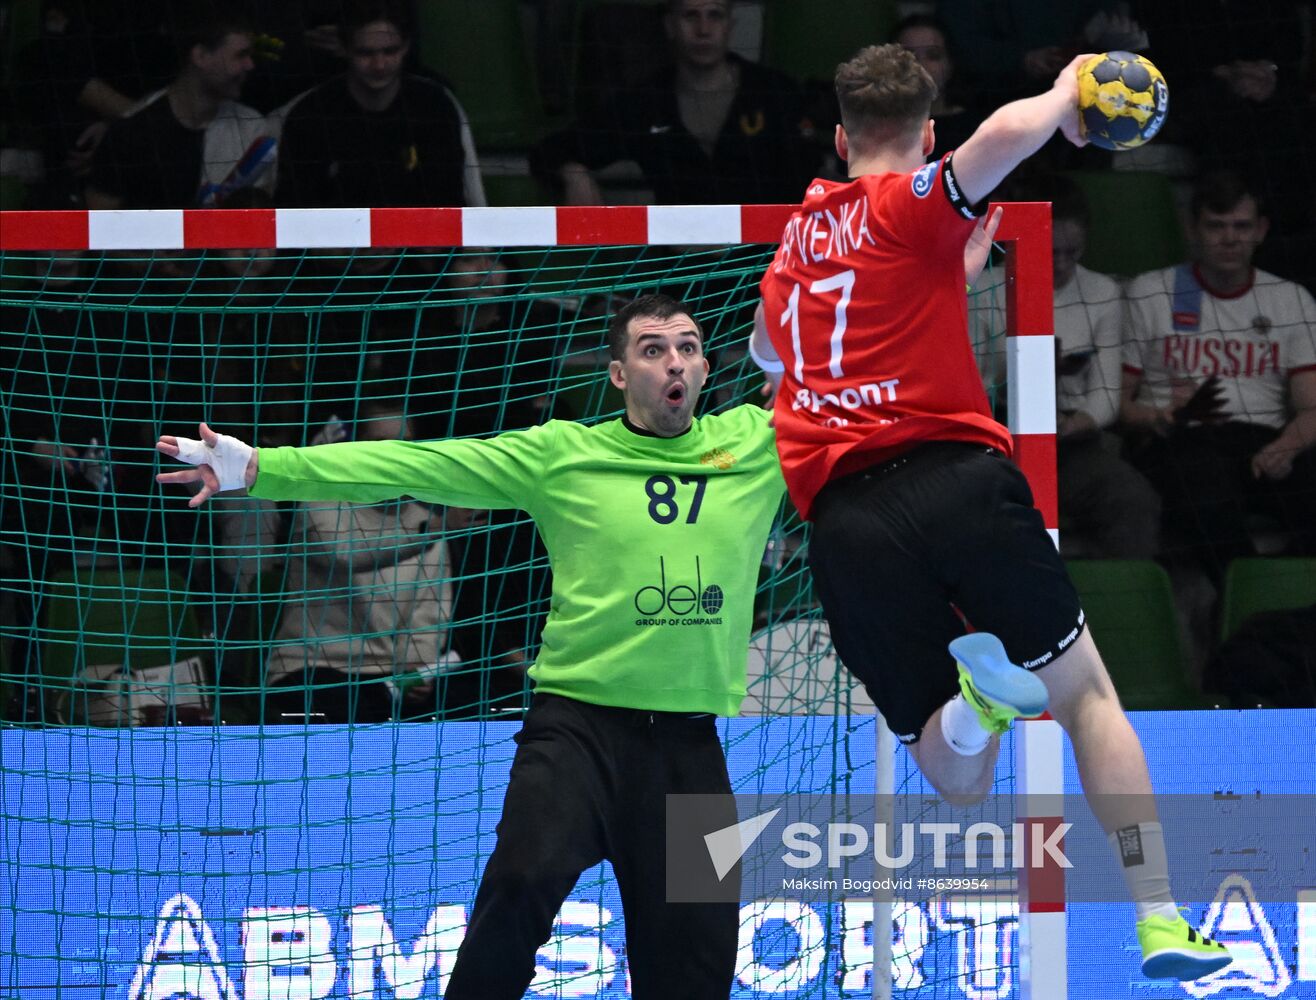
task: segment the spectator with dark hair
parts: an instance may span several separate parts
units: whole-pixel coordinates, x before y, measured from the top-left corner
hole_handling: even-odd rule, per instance
[[[1252,266],[1253,257],[1269,226],[1256,192],[1235,172],[1217,172],[1201,178],[1192,198],[1192,233],[1198,248],[1196,261],[1138,276],[1128,287],[1131,316],[1130,338],[1125,345],[1121,413],[1124,424],[1143,433],[1134,458],[1163,493],[1169,522],[1185,533],[1209,573],[1218,584],[1231,558],[1254,554],[1244,515],[1259,508],[1277,516],[1304,549],[1313,546],[1316,521],[1316,303],[1305,289]]]
[[[929,73],[937,87],[937,95],[933,101],[931,112],[935,125],[935,144],[929,159],[935,161],[964,142],[982,121],[981,115],[972,112],[958,101],[950,86],[955,74],[955,64],[944,25],[937,17],[926,14],[912,14],[899,21],[892,30],[891,40],[913,53],[921,66]]]
[[[532,170],[561,184],[566,204],[602,204],[604,199],[593,171],[624,161],[637,162],[658,204],[745,203],[793,203],[821,160],[820,151],[809,141],[813,129],[805,115],[803,93],[796,83],[782,74],[743,59],[730,51],[731,15],[730,0],[669,0],[665,22],[673,64],[640,86],[624,90],[569,129],[548,137],[532,155]]]
[[[408,5],[402,0],[350,0],[339,23],[339,36],[349,64],[346,73],[303,93],[278,112],[283,117],[283,151],[277,199],[281,205],[350,207],[373,206],[478,206],[486,204],[477,156],[467,117],[455,94],[440,81],[406,72],[404,66],[411,47],[414,30]]]
[[[18,52],[9,89],[13,112],[6,145],[32,150],[40,156],[27,208],[82,208],[83,184],[96,150],[111,122],[133,111],[138,97],[167,83],[172,67],[167,40],[160,28],[165,19],[159,0],[99,0],[43,0],[39,35]]]
[[[1014,200],[1051,202],[1054,317],[1057,379],[1057,500],[1063,528],[1076,531],[1091,556],[1106,558],[1152,558],[1159,550],[1161,499],[1147,479],[1121,457],[1122,441],[1114,432],[1120,409],[1121,352],[1127,315],[1120,287],[1114,279],[1081,266],[1090,220],[1089,207],[1081,189],[1065,175],[1044,175],[1011,191]],[[973,310],[976,322],[991,316],[995,332],[1003,328],[1004,285],[995,286],[991,310]]]
[[[147,97],[132,114],[114,123],[97,151],[86,187],[87,206],[92,209],[209,207],[236,189],[254,185],[273,190],[276,145],[268,122],[257,111],[238,102],[245,80],[253,69],[252,34],[248,20],[228,4],[196,3],[180,13],[174,29],[180,61],[179,71],[167,87]]]

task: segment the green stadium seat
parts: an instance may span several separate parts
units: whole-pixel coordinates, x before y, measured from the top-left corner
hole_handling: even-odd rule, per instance
[[[1166,710],[1210,707],[1214,703],[1194,689],[1186,674],[1184,654],[1169,576],[1163,568],[1149,560],[1070,560],[1067,566],[1082,603],[1094,638],[1125,708],[1133,710]]]
[[[1229,566],[1225,577],[1221,621],[1221,639],[1228,639],[1249,616],[1264,611],[1292,609],[1316,604],[1316,558],[1271,557],[1235,559]]]
[[[73,691],[84,689],[77,681],[88,667],[117,664],[132,670],[166,665],[213,652],[214,641],[205,639],[188,591],[181,580],[162,569],[74,569],[57,574],[39,590],[42,646],[40,650],[40,670],[48,720],[63,723],[78,721],[81,713],[73,705]]]
[[[1091,220],[1083,266],[1102,273],[1126,277],[1180,263],[1186,258],[1186,247],[1181,223],[1170,178],[1160,173],[1135,171],[1075,171],[1067,174],[1082,190],[1089,204]]]
[[[543,108],[518,0],[427,0],[419,6],[418,39],[422,63],[449,81],[469,117],[478,152],[528,148],[542,136]]]
[[[831,0],[823,5],[810,0],[768,0],[764,9],[763,63],[786,73],[799,81],[832,81],[838,64],[850,58],[862,47],[888,41],[891,30],[899,18],[898,5],[894,0]]]

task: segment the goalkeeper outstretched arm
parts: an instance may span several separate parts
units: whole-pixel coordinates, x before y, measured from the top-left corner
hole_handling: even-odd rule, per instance
[[[248,488],[254,496],[275,500],[344,501],[368,504],[407,496],[423,502],[483,509],[522,509],[534,515],[541,495],[542,471],[558,445],[559,436],[553,423],[485,438],[420,441],[384,440],[333,443],[257,450],[230,436],[218,434],[202,423],[200,440],[163,435],[156,450],[196,467],[157,475],[159,483],[201,484],[188,505],[197,507],[219,492]]]
[[[200,440],[163,435],[156,445],[157,452],[189,464],[195,468],[157,474],[156,480],[161,483],[190,484],[200,482],[202,487],[188,502],[189,507],[198,507],[218,492],[249,488],[255,483],[259,464],[258,450],[231,436],[218,434],[202,422],[199,426]]]

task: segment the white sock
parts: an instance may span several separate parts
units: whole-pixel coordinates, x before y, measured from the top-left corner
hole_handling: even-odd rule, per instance
[[[1144,822],[1119,829],[1107,836],[1119,862],[1139,919],[1154,915],[1173,921],[1178,919],[1179,914],[1170,889],[1167,858],[1162,827],[1159,822]]]
[[[964,700],[963,696],[958,694],[944,705],[941,714],[941,729],[946,742],[956,753],[966,756],[975,756],[983,752],[992,734],[984,728],[975,709]]]

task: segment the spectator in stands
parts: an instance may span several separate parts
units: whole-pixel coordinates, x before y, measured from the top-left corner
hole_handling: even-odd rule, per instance
[[[33,172],[39,174],[26,201],[26,208],[83,208],[83,187],[95,150],[113,121],[131,112],[140,94],[154,91],[168,81],[173,66],[161,26],[168,16],[158,0],[43,0],[39,34],[18,52],[9,89],[12,103],[6,146],[32,150],[40,159]]]
[[[1147,34],[1127,15],[1127,5],[1103,0],[943,0],[937,4],[937,12],[949,31],[951,40],[962,59],[960,68],[984,107],[993,108],[1006,99],[1047,89],[1057,73],[1078,53],[1122,49],[1137,51],[1148,46]]]
[[[637,162],[658,204],[743,203],[794,203],[822,160],[809,138],[813,130],[805,115],[802,92],[795,82],[779,73],[747,61],[730,52],[731,13],[729,0],[669,0],[665,23],[671,47],[672,66],[639,87],[621,92],[601,109],[567,130],[548,137],[532,155],[532,170],[562,184],[566,204],[603,204],[603,196],[592,171],[626,160]]]
[[[1275,86],[1278,78],[1289,77],[1296,82],[1300,74],[1304,41],[1304,0],[1212,0],[1208,6],[1197,0],[1158,0],[1136,4],[1137,20],[1147,29],[1151,44],[1148,53],[1175,88],[1176,116],[1186,110],[1186,102],[1197,98],[1199,88],[1211,78],[1240,75],[1253,78],[1241,88],[1256,97]]]
[[[408,4],[403,0],[350,0],[339,23],[339,33],[348,61],[347,73],[305,92],[280,110],[284,120],[282,161],[277,198],[280,204],[294,206],[478,206],[486,204],[477,156],[466,115],[453,92],[436,80],[403,71],[414,32]]]
[[[1072,530],[1081,540],[1085,554],[1105,558],[1150,558],[1158,553],[1162,500],[1145,477],[1121,457],[1122,440],[1114,433],[1120,407],[1121,349],[1127,317],[1120,287],[1114,280],[1080,265],[1089,226],[1089,208],[1080,188],[1063,175],[1042,175],[1025,185],[1012,186],[1010,200],[1051,202],[1052,208],[1053,280],[1057,385],[1057,486],[1063,538]],[[970,302],[975,344],[990,383],[1000,384],[1006,375],[1003,352],[1004,285],[998,281],[992,286],[990,303],[978,306],[979,295]]]
[[[938,18],[925,14],[912,14],[898,22],[892,32],[892,40],[912,52],[920,64],[932,77],[937,87],[937,95],[931,107],[935,128],[935,145],[928,159],[935,162],[967,139],[982,121],[982,116],[971,111],[958,101],[951,84],[956,69],[949,46],[946,30]]]
[[[380,504],[302,504],[297,508],[285,587],[286,598],[275,643],[266,667],[267,696],[265,714],[266,721],[379,722],[395,717],[394,691],[409,687],[423,701],[425,686],[432,692],[434,677],[457,664],[448,647],[448,627],[452,617],[452,564],[445,539],[445,512],[411,500]],[[379,401],[363,407],[355,436],[357,440],[410,439],[410,427],[403,404]],[[312,444],[333,443],[348,436],[341,422],[328,425]]]
[[[1312,548],[1316,516],[1316,303],[1305,289],[1254,267],[1251,261],[1269,226],[1256,194],[1238,173],[1216,172],[1201,178],[1191,203],[1192,234],[1198,247],[1196,261],[1138,276],[1127,289],[1131,312],[1130,337],[1125,345],[1121,413],[1125,425],[1142,433],[1134,458],[1164,495],[1168,523],[1185,532],[1209,574],[1218,584],[1230,559],[1254,553],[1244,515],[1259,508],[1278,517],[1302,550]]]
[[[1301,78],[1305,37],[1309,34],[1310,5],[1281,0],[1215,0],[1206,13],[1198,3],[1178,2],[1149,4],[1148,14],[1161,29],[1154,32],[1152,53],[1171,82],[1175,105],[1171,118],[1171,136],[1191,147],[1203,169],[1231,168],[1245,175],[1268,210],[1270,229],[1256,257],[1259,266],[1316,289],[1316,200],[1311,181],[1316,168],[1316,107],[1304,92]]]
[[[214,205],[233,190],[255,185],[272,191],[276,143],[266,118],[238,101],[244,82],[253,68],[252,35],[247,20],[230,5],[216,1],[191,7],[187,16],[180,16],[176,37],[180,58],[179,72],[167,87],[149,96],[130,116],[114,122],[96,154],[86,189],[87,207],[94,209],[182,208]]]

